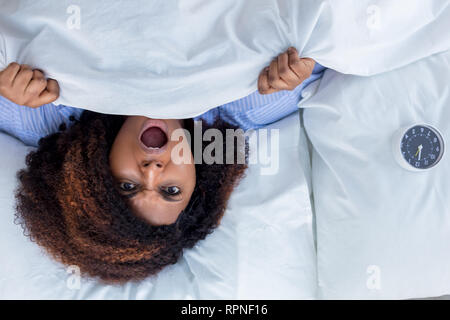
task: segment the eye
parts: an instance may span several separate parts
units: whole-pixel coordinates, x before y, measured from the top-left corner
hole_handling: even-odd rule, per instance
[[[169,195],[172,196],[174,196],[180,194],[181,192],[179,188],[175,186],[168,186],[170,187],[162,188],[163,192],[164,192]]]
[[[121,184],[120,182],[119,188],[124,191],[129,192],[134,190],[135,188],[136,190],[136,185],[134,183],[126,182],[122,182]]]

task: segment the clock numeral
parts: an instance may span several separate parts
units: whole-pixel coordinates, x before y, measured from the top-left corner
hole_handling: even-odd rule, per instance
[[[435,155],[433,154],[429,154],[431,160],[434,160],[435,159]]]
[[[415,162],[415,166],[418,167],[420,166],[420,162]]]

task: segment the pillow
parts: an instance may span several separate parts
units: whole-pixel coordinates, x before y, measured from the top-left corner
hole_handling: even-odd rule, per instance
[[[54,261],[39,247],[24,236],[21,227],[14,224],[14,203],[13,192],[16,186],[15,172],[24,166],[24,157],[32,148],[24,146],[21,142],[0,132],[0,149],[4,151],[0,173],[0,254],[3,258],[0,267],[0,299],[241,299],[257,299],[306,298],[311,299],[316,297],[316,263],[309,192],[305,177],[303,152],[306,142],[304,135],[300,135],[298,112],[272,125],[266,129],[279,129],[279,154],[278,169],[270,171],[265,164],[251,164],[244,179],[231,196],[228,208],[219,227],[203,241],[198,242],[194,248],[186,250],[179,262],[162,270],[158,275],[139,282],[130,282],[123,285],[106,285],[91,279],[77,277],[75,268],[69,268]],[[260,149],[251,147],[252,155]]]
[[[450,49],[450,8],[448,1],[434,0],[375,1],[371,0],[336,1],[318,0],[233,0],[221,1],[199,0],[154,0],[117,1],[112,5],[104,5],[88,0],[77,0],[74,4],[61,1],[42,0],[38,3],[34,0],[8,1],[0,1],[0,29],[4,34],[6,46],[6,64],[14,61],[45,70],[47,76],[59,80],[61,88],[58,103],[104,113],[138,115],[159,118],[183,118],[196,116],[212,108],[243,97],[256,90],[258,73],[275,57],[290,46],[297,47],[301,55],[314,58],[323,65],[342,72],[362,75],[375,74],[390,70],[435,53]]]
[[[200,298],[257,299],[316,299],[316,258],[313,234],[313,220],[308,183],[309,172],[305,171],[309,161],[307,157],[307,145],[305,135],[300,130],[300,121],[298,111],[288,117],[264,128],[271,140],[271,130],[279,131],[279,140],[271,147],[278,146],[271,154],[279,156],[278,165],[274,165],[277,161],[274,156],[271,161],[272,165],[270,171],[268,165],[261,162],[261,155],[257,164],[250,165],[243,180],[232,195],[220,227],[194,250],[185,253],[192,272],[198,280],[197,284],[203,293]],[[250,159],[263,149],[261,142],[267,140],[258,138],[257,149],[250,143]],[[261,134],[255,130],[249,140],[256,134]]]
[[[428,171],[416,172],[405,170],[396,161],[392,146],[392,139],[398,129],[417,123],[429,124],[440,130],[445,141],[450,142],[450,51],[425,58],[398,70],[371,77],[350,76],[327,70],[319,83],[306,89],[307,98],[298,105],[304,109],[304,125],[313,148],[312,157],[312,184],[317,227],[319,296],[329,299],[341,298],[362,299],[400,299],[438,296],[450,293],[450,169],[449,154],[445,154],[439,165]]]

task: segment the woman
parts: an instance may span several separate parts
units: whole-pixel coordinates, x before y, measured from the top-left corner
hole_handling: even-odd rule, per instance
[[[59,88],[55,80],[45,78],[41,70],[32,70],[26,65],[10,64],[0,75],[0,124],[1,129],[38,148],[26,157],[26,168],[18,172],[19,186],[16,192],[17,204],[16,218],[33,241],[46,249],[57,260],[68,265],[77,265],[86,274],[111,283],[142,279],[159,271],[166,265],[176,263],[184,248],[190,248],[217,227],[224,212],[228,198],[244,172],[246,164],[194,163],[192,153],[188,154],[189,161],[180,163],[173,158],[173,150],[180,145],[190,146],[185,132],[177,142],[169,138],[179,129],[185,129],[193,137],[194,123],[192,119],[150,119],[146,117],[107,115],[64,106],[56,106],[50,103],[58,97]],[[258,90],[266,96],[256,93],[237,101],[211,110],[197,119],[202,121],[203,129],[216,128],[225,133],[226,129],[240,127],[244,129],[256,128],[277,120],[296,110],[301,91],[307,84],[321,76],[320,68],[314,70],[314,60],[306,58],[300,59],[296,50],[292,48],[280,55],[259,75]],[[243,150],[235,149],[233,156],[235,160]]]

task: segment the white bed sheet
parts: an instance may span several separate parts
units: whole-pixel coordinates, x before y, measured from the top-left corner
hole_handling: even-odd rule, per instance
[[[304,135],[300,135],[299,115],[295,114],[268,127],[280,129],[280,148],[279,171],[274,175],[260,175],[261,166],[251,165],[245,178],[233,194],[221,224],[213,233],[190,250],[186,250],[182,259],[176,264],[165,269],[156,277],[137,283],[130,283],[120,286],[103,285],[93,280],[81,279],[80,288],[76,290],[76,283],[73,273],[67,273],[67,268],[49,258],[39,247],[23,236],[21,228],[13,223],[14,206],[13,191],[15,184],[15,172],[23,166],[25,154],[31,149],[8,135],[0,133],[0,149],[8,151],[3,153],[0,171],[0,299],[219,299],[314,299],[316,295],[316,259],[313,236],[312,215],[304,167],[307,156],[304,152],[306,144]]]

